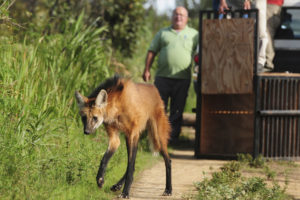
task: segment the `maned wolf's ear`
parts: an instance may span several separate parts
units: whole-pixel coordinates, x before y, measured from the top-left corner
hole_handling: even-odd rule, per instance
[[[85,101],[86,103],[88,99],[84,96],[82,95],[77,91],[75,91],[75,96],[79,107],[83,107],[85,103]]]
[[[99,93],[96,99],[95,104],[97,107],[101,107],[106,105],[107,103],[107,96],[108,96],[106,91],[102,89]]]

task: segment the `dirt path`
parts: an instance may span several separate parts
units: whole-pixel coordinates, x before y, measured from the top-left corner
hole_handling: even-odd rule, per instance
[[[194,158],[193,143],[188,142],[184,148],[175,149],[170,155],[172,160],[172,178],[173,192],[172,196],[167,197],[161,196],[165,188],[165,167],[162,159],[152,167],[141,172],[134,180],[130,193],[130,200],[160,200],[162,199],[183,200],[191,199],[197,192],[194,186],[194,183],[203,180],[204,172],[206,177],[211,175],[213,172],[218,171],[221,166],[228,161],[220,160],[210,160],[196,159]],[[300,200],[300,167],[292,169],[288,176],[289,183],[286,192],[288,194],[295,200]],[[276,179],[281,186],[284,187],[285,177],[284,172],[276,178]],[[300,166],[300,162],[298,161],[295,163]],[[194,136],[194,133],[190,134]],[[274,169],[272,165],[270,167]]]
[[[177,200],[182,199],[187,199],[196,193],[195,186],[194,188],[193,183],[202,180],[203,176],[203,172],[211,172],[219,169],[219,167],[223,165],[226,161],[206,160],[197,160],[193,158],[194,152],[191,150],[174,150],[171,155],[172,161],[172,171],[173,193],[171,197],[165,197],[161,196],[165,188],[165,170],[164,163],[165,162],[161,161],[153,167],[142,172],[136,179],[132,186],[130,199],[135,200],[143,200],[148,199],[150,200],[167,199]]]
[[[195,182],[203,180],[203,171],[207,177],[208,176],[215,171],[219,170],[220,167],[227,161],[217,160],[205,160],[193,159],[194,152],[191,150],[174,150],[171,155],[172,159],[172,174],[173,192],[172,196],[167,197],[161,196],[164,190],[165,186],[165,169],[163,160],[160,161],[150,169],[147,169],[141,173],[136,177],[131,189],[130,196],[130,200],[161,200],[165,199],[180,200],[184,200],[191,199],[197,192],[193,184]],[[288,187],[286,191],[287,194],[291,195],[294,200],[300,200],[300,168],[298,168],[289,174],[288,178],[289,182]],[[283,187],[285,180],[284,175],[277,178],[278,183]],[[296,162],[299,166],[300,162]]]
[[[165,168],[163,159],[150,169],[147,169],[141,173],[136,177],[131,189],[130,195],[130,199],[135,200],[157,200],[170,199],[174,200],[191,199],[197,192],[194,186],[194,183],[202,180],[204,175],[203,172],[205,172],[207,176],[216,171],[227,161],[217,160],[200,160],[194,158],[194,137],[195,133],[193,128],[186,128],[186,126],[183,130],[186,137],[190,139],[189,141],[185,141],[182,148],[177,148],[170,153],[171,158],[172,162],[172,183],[173,191],[172,196],[165,197],[161,195],[164,193],[166,177],[165,179]]]

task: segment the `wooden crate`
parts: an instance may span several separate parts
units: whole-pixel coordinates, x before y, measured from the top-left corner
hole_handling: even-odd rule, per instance
[[[257,29],[256,24],[257,18],[257,12],[252,10],[255,18],[240,18],[243,13],[232,13],[233,16],[239,15],[239,17],[227,19],[211,19],[212,15],[216,16],[216,13],[208,13],[205,18],[200,11],[199,57],[201,61],[199,66],[198,83],[199,92],[197,96],[197,111],[195,155],[199,158],[231,158],[235,157],[237,153],[253,153],[253,149],[255,116],[255,109],[254,78],[256,69],[257,39]]]
[[[228,19],[222,20],[210,19],[212,15],[217,17],[217,13],[209,12],[200,12],[200,24],[199,57],[201,61],[199,66],[198,85],[199,90],[197,96],[195,156],[199,158],[235,158],[237,153],[249,153],[256,157],[260,154],[268,158],[277,159],[300,160],[300,74],[270,73],[260,74],[256,73],[257,57],[257,9],[254,13],[255,19]],[[203,19],[203,13],[207,15],[207,19]],[[247,11],[251,17],[253,11]],[[244,11],[237,15],[241,17]],[[232,17],[237,13],[231,12]]]

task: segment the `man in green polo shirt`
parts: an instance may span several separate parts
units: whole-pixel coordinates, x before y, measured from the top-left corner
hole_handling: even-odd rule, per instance
[[[169,119],[172,126],[171,142],[176,142],[181,131],[182,117],[190,83],[191,75],[191,68],[193,59],[198,42],[198,33],[195,29],[188,27],[187,23],[188,21],[188,11],[183,7],[178,7],[173,11],[172,20],[172,25],[162,29],[156,34],[151,44],[146,57],[145,66],[143,77],[144,81],[149,81],[151,77],[150,69],[156,55],[158,54],[158,68],[156,72],[154,83],[158,89],[163,100],[167,110],[169,100],[170,98],[170,114]]]

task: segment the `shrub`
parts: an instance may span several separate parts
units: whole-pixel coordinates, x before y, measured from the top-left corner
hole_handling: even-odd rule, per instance
[[[216,200],[214,199],[227,200],[231,199],[234,200],[252,200],[254,199],[259,200],[263,200],[267,199],[272,200],[274,199],[279,200],[285,200],[290,198],[285,194],[284,189],[282,189],[274,181],[272,186],[267,186],[264,179],[259,177],[255,177],[247,178],[242,176],[240,171],[241,167],[240,162],[233,161],[226,164],[222,167],[220,172],[213,173],[211,179],[206,178],[205,176],[204,180],[195,184],[198,191],[199,191],[197,199],[206,200]]]

